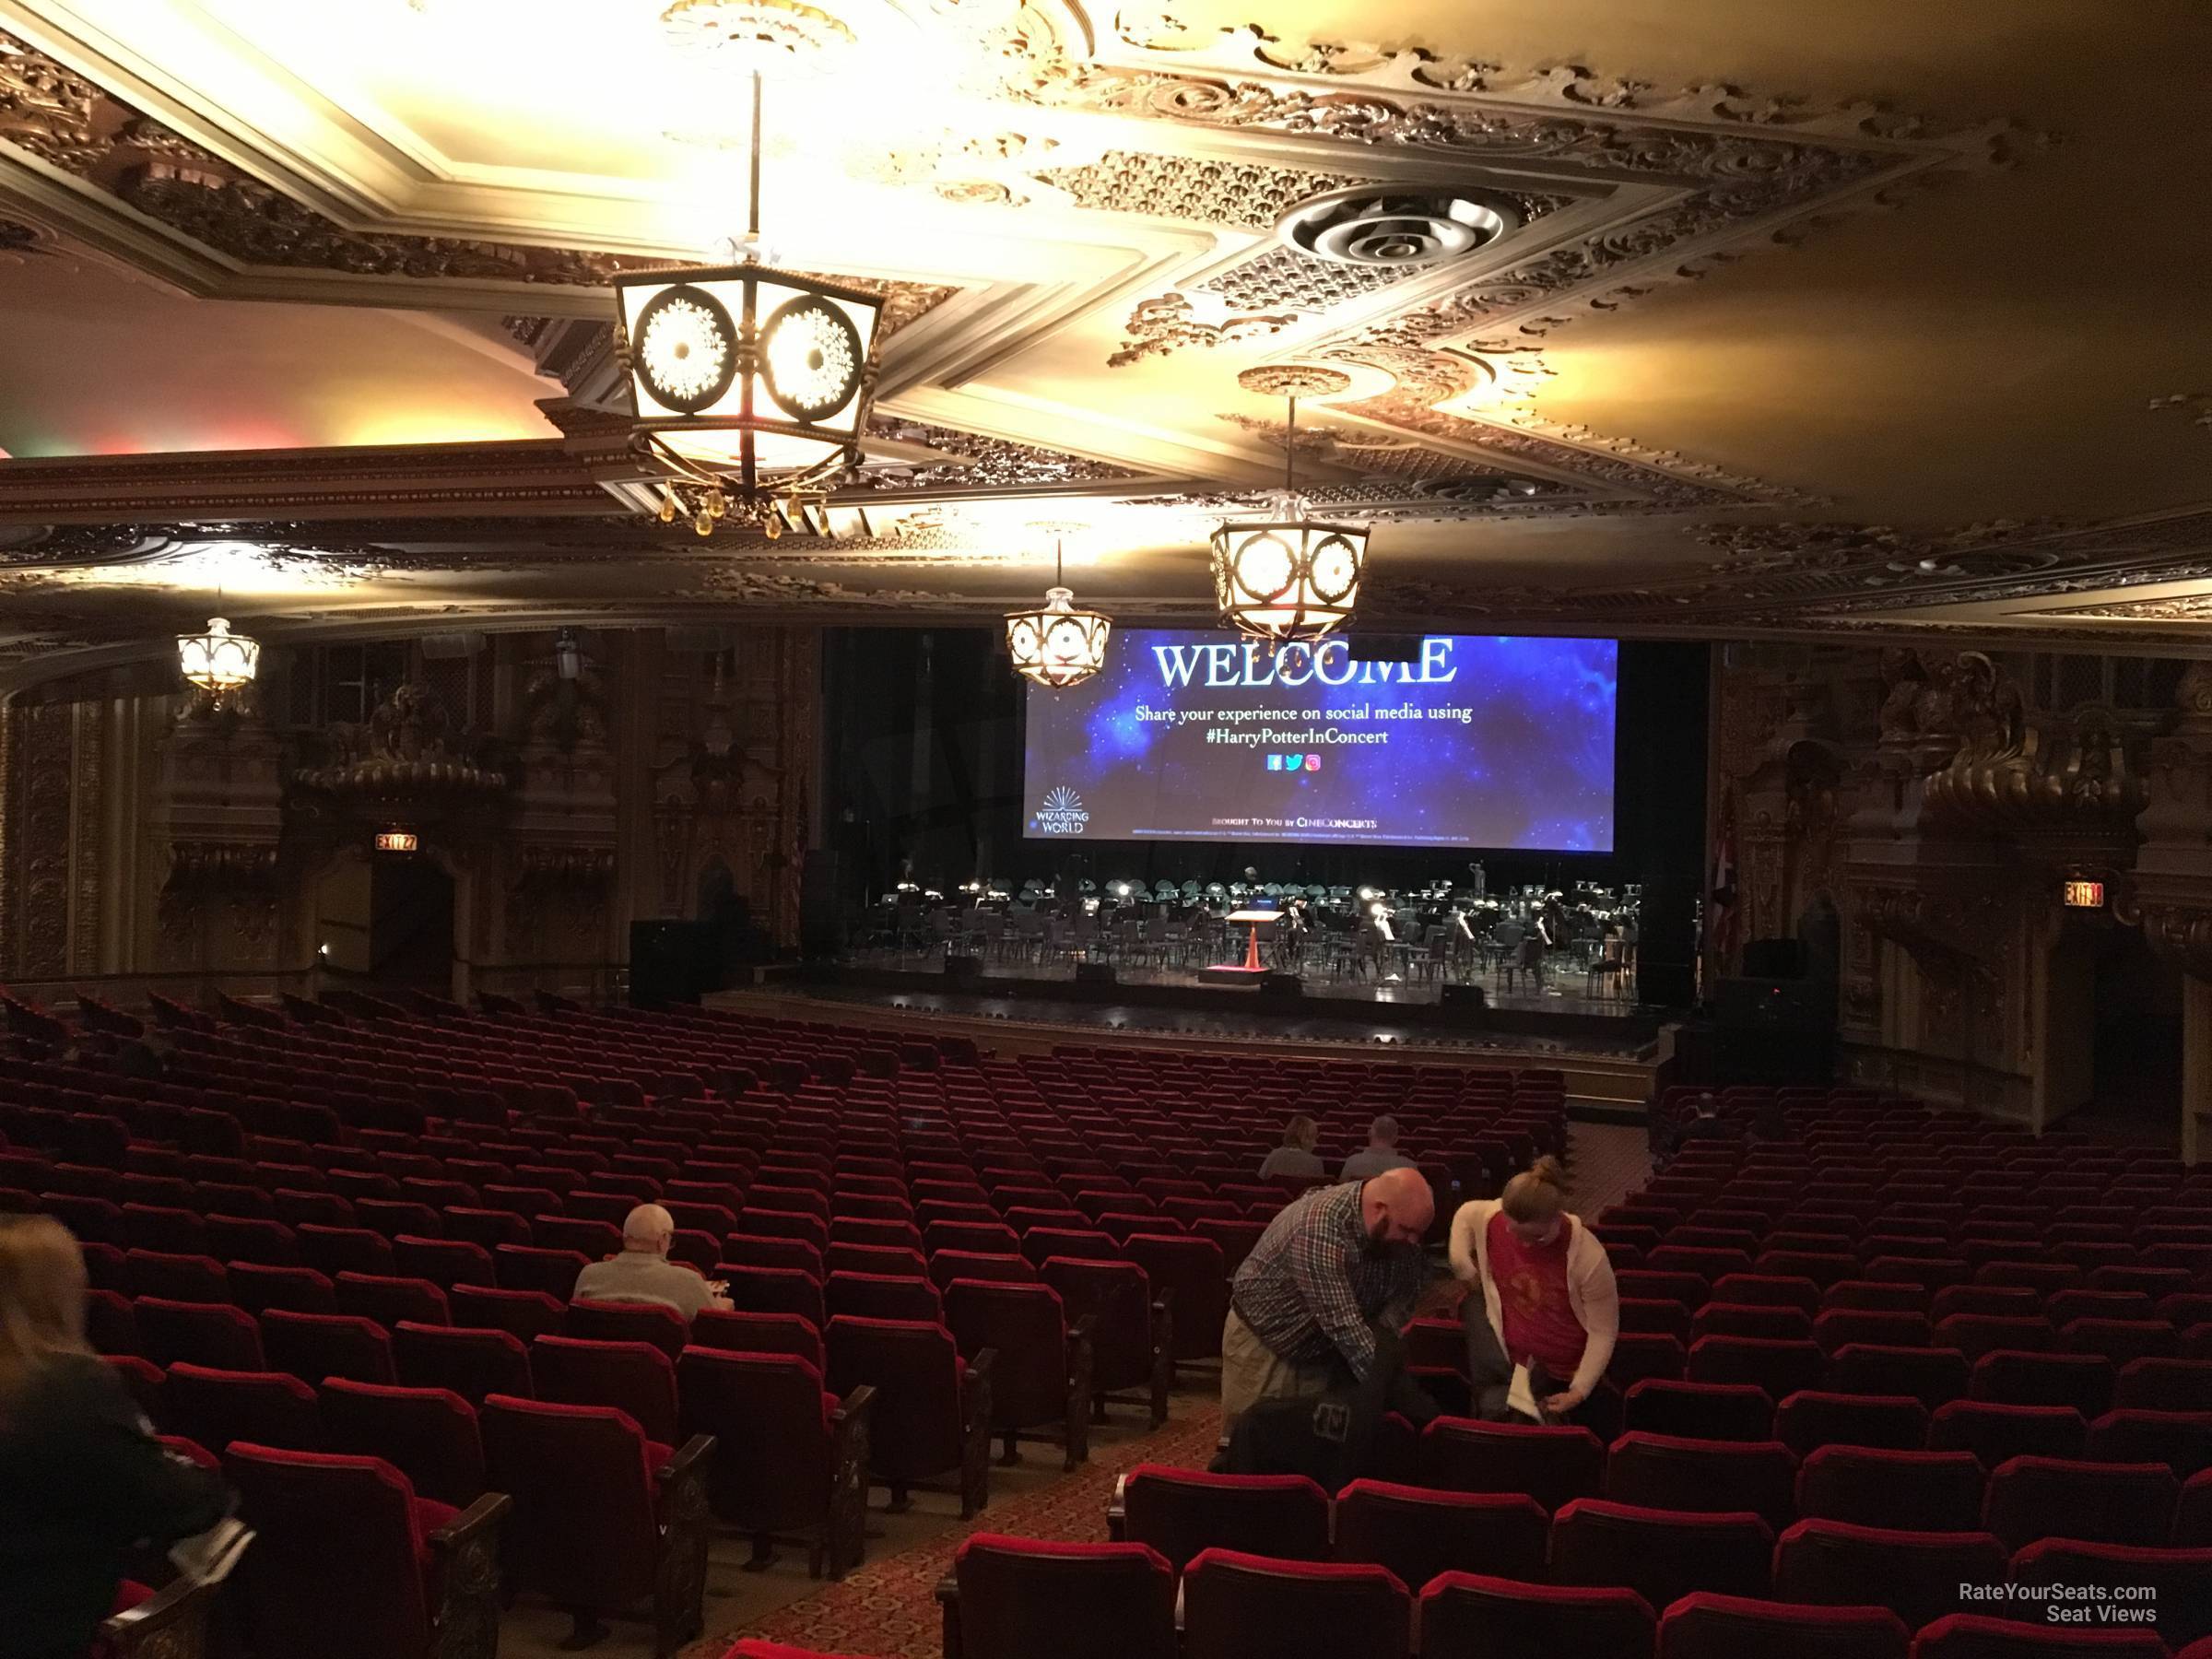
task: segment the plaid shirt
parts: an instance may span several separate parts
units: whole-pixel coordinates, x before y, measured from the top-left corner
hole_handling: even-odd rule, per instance
[[[1313,1190],[1279,1212],[1235,1276],[1230,1298],[1235,1312],[1271,1351],[1290,1363],[1315,1364],[1339,1353],[1359,1380],[1365,1380],[1376,1357],[1372,1323],[1397,1325],[1409,1316],[1424,1281],[1426,1264],[1419,1251],[1395,1247],[1382,1257],[1369,1253],[1361,1204],[1362,1182]]]

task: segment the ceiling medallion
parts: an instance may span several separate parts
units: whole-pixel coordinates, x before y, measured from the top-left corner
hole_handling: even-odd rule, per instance
[[[1484,193],[1395,187],[1379,182],[1315,195],[1290,209],[1276,226],[1278,241],[1312,257],[1339,264],[1410,269],[1448,262],[1487,246],[1521,226],[1521,211],[1506,197]]]
[[[1340,370],[1320,365],[1290,363],[1259,365],[1239,372],[1236,382],[1244,390],[1265,395],[1289,398],[1327,396],[1345,392],[1353,384],[1351,375]]]
[[[797,0],[676,0],[662,13],[662,25],[672,45],[716,65],[752,72],[820,68],[824,58],[854,45],[854,33],[840,18]]]
[[[1103,613],[1075,608],[1073,592],[1063,584],[1064,564],[1061,545],[1055,542],[1055,580],[1041,608],[1012,612],[1006,617],[1007,647],[1014,670],[1035,684],[1055,690],[1077,686],[1093,677],[1102,668],[1112,623]]]
[[[753,97],[748,224],[742,262],[733,266],[624,274],[614,282],[633,400],[632,447],[651,461],[662,482],[661,521],[686,516],[701,537],[731,515],[759,522],[770,536],[857,465],[873,390],[882,297],[861,288],[775,268],[762,258],[759,218],[762,76],[751,72]]]
[[[1354,613],[1365,569],[1370,531],[1366,526],[1315,521],[1309,517],[1309,503],[1295,488],[1297,394],[1286,393],[1285,486],[1275,497],[1268,518],[1219,524],[1211,535],[1211,566],[1221,622],[1272,645],[1320,639],[1348,620]],[[1265,371],[1254,370],[1239,378],[1250,390],[1249,375]]]

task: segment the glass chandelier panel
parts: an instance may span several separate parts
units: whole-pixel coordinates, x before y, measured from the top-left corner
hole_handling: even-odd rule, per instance
[[[1365,527],[1307,520],[1302,513],[1275,521],[1225,524],[1214,532],[1212,563],[1218,603],[1223,621],[1249,635],[1277,642],[1320,638],[1347,621],[1355,612],[1365,565],[1369,532]]]
[[[256,677],[260,646],[253,638],[231,633],[226,618],[210,618],[206,633],[177,636],[182,677],[192,686],[218,696],[251,684]]]
[[[1006,617],[1007,647],[1014,670],[1034,683],[1057,691],[1087,681],[1102,669],[1112,627],[1111,619],[1101,612],[1075,608],[1073,591],[1057,582],[1063,571],[1062,551],[1055,547],[1055,585],[1047,591],[1043,607],[1014,612]]]

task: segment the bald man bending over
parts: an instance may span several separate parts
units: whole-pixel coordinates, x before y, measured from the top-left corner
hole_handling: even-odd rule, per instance
[[[1433,1194],[1418,1170],[1399,1168],[1366,1181],[1314,1190],[1295,1200],[1277,1215],[1235,1276],[1223,1336],[1222,1441],[1225,1446],[1239,1418],[1261,1400],[1309,1396],[1367,1376],[1376,1359],[1375,1325],[1396,1328],[1409,1317],[1427,1276],[1422,1243],[1434,1215]]]
[[[619,1254],[586,1266],[579,1275],[574,1293],[577,1300],[655,1302],[675,1308],[688,1323],[703,1309],[729,1310],[731,1303],[716,1292],[700,1274],[688,1265],[669,1261],[666,1255],[676,1230],[672,1215],[658,1204],[639,1205],[627,1216],[623,1228],[623,1249]]]

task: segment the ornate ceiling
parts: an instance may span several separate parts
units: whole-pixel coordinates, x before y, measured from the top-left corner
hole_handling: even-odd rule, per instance
[[[1063,538],[1077,590],[1128,619],[1206,617],[1206,532],[1280,477],[1284,421],[1273,365],[1333,369],[1300,407],[1300,474],[1319,503],[1372,518],[1374,621],[1708,637],[1951,634],[2135,650],[2188,648],[2212,610],[2212,319],[2201,302],[2212,149],[2183,95],[2212,65],[2212,27],[2184,0],[2103,8],[2084,0],[1859,0],[1819,18],[1762,0],[1421,0],[1389,10],[1291,0],[1265,16],[1209,4],[1167,18],[1046,0],[840,0],[854,44],[813,77],[771,86],[764,222],[783,263],[880,288],[888,334],[866,474],[778,536],[665,529],[639,513],[606,279],[627,266],[701,256],[738,227],[746,88],[711,45],[734,0],[0,0],[0,688],[146,653],[215,603],[265,637],[327,637],[430,613],[483,627],[698,620],[741,610],[905,620],[987,615],[1035,597]]]

